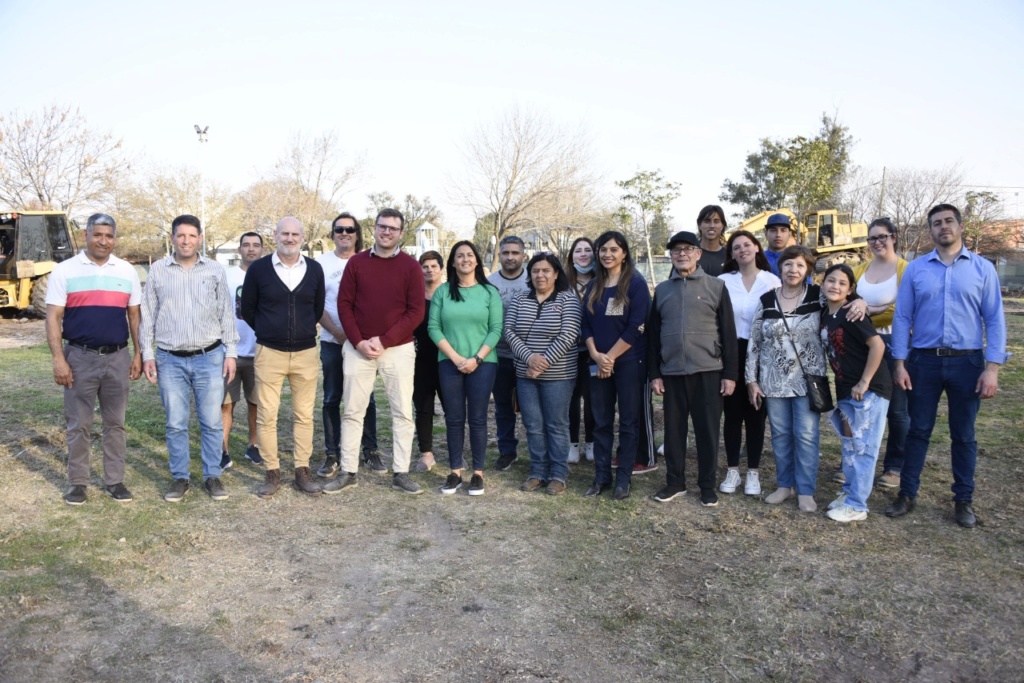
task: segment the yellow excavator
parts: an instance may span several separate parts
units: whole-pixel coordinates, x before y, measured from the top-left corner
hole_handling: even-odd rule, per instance
[[[0,210],[0,309],[22,311],[30,310],[40,317],[45,317],[46,309],[45,301],[48,277],[56,264],[76,254],[76,247],[70,227],[73,223],[63,211],[16,211]]]
[[[811,250],[816,258],[815,272],[822,273],[832,264],[842,262],[856,263],[864,260],[866,255],[868,226],[864,222],[853,222],[850,215],[833,210],[812,211],[805,214],[802,223],[790,209],[782,208],[762,212],[745,220],[730,231],[742,229],[755,234],[763,243],[765,224],[770,216],[777,213],[785,214],[790,218],[795,242]]]

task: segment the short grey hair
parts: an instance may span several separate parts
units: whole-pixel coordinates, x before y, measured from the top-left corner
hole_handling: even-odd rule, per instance
[[[116,236],[116,222],[110,215],[103,213],[96,213],[89,216],[87,220],[86,231],[91,233],[93,228],[97,225],[107,225],[111,227]]]

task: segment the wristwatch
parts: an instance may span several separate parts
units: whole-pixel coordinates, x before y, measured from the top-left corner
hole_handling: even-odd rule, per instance
[[[473,359],[475,360],[478,366],[483,364],[483,360],[478,356],[480,355],[474,355]]]

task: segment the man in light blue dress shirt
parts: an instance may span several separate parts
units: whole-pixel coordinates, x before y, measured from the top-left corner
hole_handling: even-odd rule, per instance
[[[885,511],[889,517],[900,517],[913,510],[941,393],[947,393],[956,524],[969,529],[977,525],[972,506],[977,449],[975,422],[981,400],[993,397],[998,389],[998,372],[1007,359],[1005,321],[999,281],[993,264],[964,247],[961,214],[955,206],[940,203],[928,212],[928,227],[936,249],[908,264],[897,295],[892,340],[895,363],[894,382],[908,392],[908,407],[911,423],[907,439],[899,495]]]

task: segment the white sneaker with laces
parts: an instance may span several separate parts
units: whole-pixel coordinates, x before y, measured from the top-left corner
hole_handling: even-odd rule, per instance
[[[594,462],[594,442],[587,442],[585,445],[585,457],[588,462]]]
[[[832,510],[844,505],[846,504],[847,493],[841,493],[837,498],[828,504],[827,510]]]
[[[862,521],[867,519],[867,511],[858,511],[845,504],[841,504],[829,510],[825,515],[836,522],[846,523],[856,521]]]
[[[574,464],[579,463],[580,457],[579,448],[577,444],[571,444],[568,455],[567,462],[570,464]]]
[[[735,492],[741,482],[741,478],[739,468],[728,468],[726,477],[720,485],[719,489],[722,493],[731,494]]]
[[[762,494],[761,486],[759,480],[759,474],[758,470],[748,470],[745,481],[744,492],[745,495],[758,496]]]

